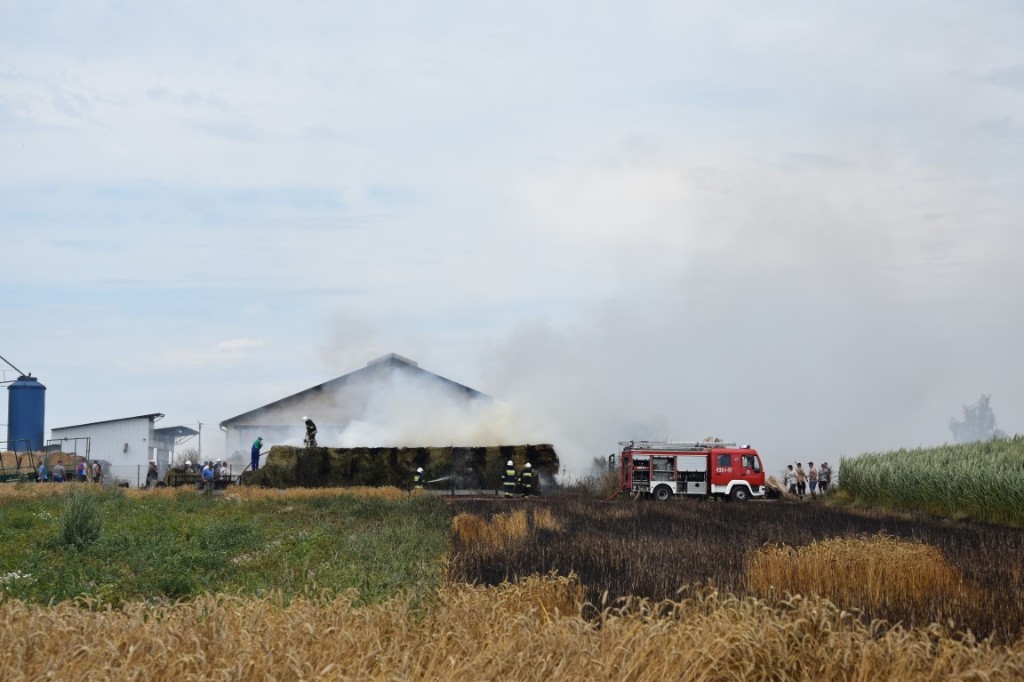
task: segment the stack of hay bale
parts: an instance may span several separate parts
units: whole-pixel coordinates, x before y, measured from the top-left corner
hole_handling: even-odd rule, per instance
[[[465,489],[499,489],[507,461],[512,460],[519,471],[528,461],[539,474],[555,475],[560,464],[552,444],[474,447],[419,447],[299,448],[288,446],[275,446],[270,449],[265,466],[256,471],[246,471],[240,483],[279,488],[296,487],[393,486],[403,488],[409,486],[414,470],[423,466],[425,480],[445,479],[438,486]]]

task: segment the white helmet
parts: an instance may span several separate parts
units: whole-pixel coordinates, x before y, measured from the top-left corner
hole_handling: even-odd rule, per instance
[[[525,466],[525,468],[532,468],[532,467],[531,463],[527,462]]]
[[[303,421],[307,421],[309,420],[308,416],[303,416],[302,419]]]
[[[419,473],[422,473],[424,471],[422,467],[420,467],[415,470]]]
[[[513,466],[513,462],[512,460],[508,460],[507,462],[507,466]]]
[[[186,460],[185,462],[185,466],[190,467],[192,464],[193,463],[189,460]]]

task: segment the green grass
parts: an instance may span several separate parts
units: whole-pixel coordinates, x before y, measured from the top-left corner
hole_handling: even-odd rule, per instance
[[[422,593],[436,584],[450,535],[449,512],[441,499],[421,496],[391,500],[340,495],[318,498],[243,500],[226,496],[183,494],[172,497],[132,498],[113,492],[90,494],[102,524],[95,539],[87,542],[69,542],[68,528],[78,528],[65,517],[73,497],[4,500],[0,505],[0,587],[7,596],[42,603],[52,603],[84,595],[117,606],[127,601],[183,598],[203,592],[329,597],[354,587],[364,603],[383,600],[401,590]]]
[[[997,439],[969,444],[947,445],[933,448],[871,453],[852,458],[842,458],[840,466],[840,487],[859,502],[903,510],[912,510],[953,518],[1024,527],[1024,436],[1009,439]]]

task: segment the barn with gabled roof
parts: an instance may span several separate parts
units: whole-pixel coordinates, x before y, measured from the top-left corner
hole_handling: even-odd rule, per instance
[[[375,423],[379,430],[387,430],[386,420],[397,418],[405,410],[425,411],[442,409],[447,405],[465,405],[489,397],[481,392],[421,368],[418,363],[394,352],[371,361],[360,369],[222,421],[219,426],[225,433],[227,453],[247,458],[250,446],[257,437],[262,437],[266,447],[278,444],[300,445],[303,433],[303,417],[308,416],[316,422],[320,432],[319,440],[321,446],[337,446],[330,439],[358,424]],[[401,443],[368,442],[359,444],[368,446],[397,445]]]

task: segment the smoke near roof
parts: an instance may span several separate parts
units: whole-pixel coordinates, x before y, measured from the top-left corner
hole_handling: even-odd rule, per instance
[[[332,447],[406,447],[483,446],[547,442],[541,440],[542,432],[507,402],[483,396],[471,397],[456,391],[445,381],[423,374],[412,375],[392,369],[370,381],[324,393],[316,403],[303,402],[303,408],[319,427],[318,443]],[[297,426],[295,433],[296,446],[301,443],[302,432]]]

